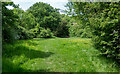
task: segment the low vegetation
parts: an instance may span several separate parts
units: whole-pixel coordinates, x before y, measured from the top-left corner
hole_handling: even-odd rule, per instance
[[[3,72],[27,72],[25,71],[30,72],[117,72],[119,71],[119,67],[117,66],[116,62],[108,58],[106,58],[100,55],[99,56],[100,52],[93,47],[92,48],[91,39],[87,39],[83,38],[84,39],[78,38],[52,38],[48,39],[40,38],[34,38],[36,39],[26,40],[22,40],[18,41],[14,44],[7,44],[2,47],[4,47],[3,52]]]

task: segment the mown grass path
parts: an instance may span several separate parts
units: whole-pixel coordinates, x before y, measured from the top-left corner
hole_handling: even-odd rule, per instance
[[[3,45],[3,72],[10,71],[17,71],[15,72],[21,71],[26,72],[24,71],[39,72],[77,72],[115,72],[119,71],[119,69],[116,65],[114,61],[103,57],[99,55],[100,52],[96,49],[92,47],[92,44],[90,39],[72,38],[52,38],[50,39],[41,39],[23,40],[18,41],[14,44],[9,44]]]

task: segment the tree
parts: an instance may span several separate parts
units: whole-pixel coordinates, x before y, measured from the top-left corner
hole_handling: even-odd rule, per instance
[[[15,8],[19,7],[17,6],[12,2],[2,2],[2,37],[3,43],[6,42],[13,42],[16,38],[17,33],[16,32],[16,27],[15,29],[16,25],[15,23],[17,20],[18,18],[19,17],[12,12],[14,11],[9,9],[5,6],[13,6]]]
[[[32,30],[34,27],[35,29],[36,21],[35,23],[35,18],[31,13],[25,12],[21,9],[20,8],[16,8],[15,10],[14,8],[14,13],[19,16],[19,18],[17,22],[16,21],[17,26],[19,39],[29,39],[34,37],[35,35],[33,31]]]
[[[56,27],[59,25],[60,19],[60,14],[57,9],[55,9],[51,6],[49,4],[38,2],[40,3],[36,3],[27,10],[29,13],[33,14],[33,15],[35,18],[36,23],[40,24],[40,27],[49,28],[50,28],[52,32],[55,32],[56,31]]]
[[[61,15],[61,23],[60,21],[58,28],[57,26],[56,33],[55,32],[56,36],[61,37],[68,37],[69,35],[69,29],[68,24],[71,18],[69,16]]]

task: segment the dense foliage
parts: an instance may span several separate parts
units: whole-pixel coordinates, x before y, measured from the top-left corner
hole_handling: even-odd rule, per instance
[[[68,25],[69,27],[69,33],[70,37],[76,37],[87,38],[91,38],[92,36],[92,34],[89,26],[86,25],[79,20],[74,18],[72,18],[69,23]]]
[[[36,23],[40,24],[40,27],[49,28],[53,31],[52,32],[56,31],[56,27],[59,25],[60,19],[60,14],[58,10],[59,9],[54,9],[53,7],[48,4],[39,2],[40,3],[36,3],[27,10],[29,13],[33,14],[33,15],[35,18]]]
[[[20,9],[18,5],[16,5],[12,2],[3,2],[2,5],[3,14],[2,16],[3,20],[2,18],[3,25],[2,27],[3,35],[2,33],[3,38],[3,42],[12,42],[18,39],[31,39],[37,37],[46,37],[44,38],[49,37],[47,38],[52,37],[54,36],[52,35],[56,35],[60,33],[56,32],[57,28],[57,26],[58,28],[61,21],[61,17],[59,16],[61,16],[58,9],[54,9],[53,7],[48,4],[44,3],[36,3],[32,6],[26,11],[24,11],[21,9]],[[15,9],[10,9],[6,7],[8,6],[13,6],[14,8]]]
[[[70,9],[69,12],[70,13],[75,16],[79,18],[79,20],[84,22],[87,26],[88,24],[90,28],[93,36],[92,39],[94,43],[94,46],[100,50],[104,54],[108,56],[106,57],[112,57],[118,60],[120,60],[120,25],[118,21],[118,16],[120,13],[119,8],[118,10],[119,3],[117,2],[110,2],[106,3],[105,1],[105,3],[101,2],[101,3],[90,2],[86,3],[88,2],[82,3],[83,2],[78,2],[72,3],[74,2],[69,2],[67,5],[69,8]]]
[[[60,15],[59,10],[60,9],[55,9],[51,6],[49,4],[38,2],[40,3],[36,3],[32,6],[26,11],[24,11],[17,6],[17,7],[15,7],[16,5],[13,3],[12,3],[14,6],[15,8],[13,9],[9,9],[5,6],[12,6],[8,1],[8,4],[4,3],[1,5],[3,5],[3,28],[3,38],[4,42],[8,42],[7,41],[11,42],[15,40],[16,39],[31,39],[37,37],[53,37],[53,35],[59,37],[75,37],[73,36],[80,37],[91,37],[91,34],[88,26],[85,26],[84,23],[79,22],[79,21],[71,18],[74,18],[67,15]],[[5,21],[4,20],[9,19],[9,17],[15,20],[9,22]],[[5,25],[6,23],[4,22],[7,22],[7,26],[10,25],[9,27],[5,27],[4,23]],[[77,25],[75,26],[72,24],[77,23]],[[8,11],[9,13],[10,11],[9,15],[6,15]]]
[[[33,38],[35,34],[34,33],[32,30],[34,28],[35,24],[35,18],[31,13],[25,12],[21,9],[20,8],[16,8],[15,10],[14,8],[14,14],[18,15],[19,17],[19,18],[16,22],[17,27],[16,28],[18,29],[17,33],[18,31],[17,39],[29,39]]]
[[[61,37],[69,37],[69,26],[68,25],[71,19],[69,16],[63,14],[61,17],[61,21],[60,21],[55,33],[56,36]]]
[[[14,11],[9,9],[5,6],[9,6],[7,5],[12,6],[16,8],[17,6],[12,2],[5,2],[3,3],[2,4],[2,38],[3,42],[13,42],[16,38],[17,33],[16,32],[16,27],[15,20],[16,22],[18,18],[19,17],[12,12]]]
[[[46,29],[42,28],[40,34],[39,33],[38,38],[49,38],[53,37],[53,34],[49,28]]]

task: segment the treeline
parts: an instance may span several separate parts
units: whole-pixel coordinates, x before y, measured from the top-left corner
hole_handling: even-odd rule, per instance
[[[54,9],[53,7],[48,4],[44,3],[36,3],[28,9],[29,10],[24,11],[21,9],[20,9],[18,5],[16,5],[12,2],[3,2],[2,5],[2,39],[4,44],[4,42],[8,42],[10,43],[16,40],[25,39],[38,38],[42,37],[47,38],[53,37],[54,36],[52,35],[57,36],[59,32],[57,32],[58,27],[60,24],[61,20],[61,16],[58,9]],[[15,8],[13,9],[8,9],[7,6],[12,6]]]
[[[43,38],[58,37],[75,37],[73,36],[80,37],[91,37],[90,33],[89,32],[88,27],[86,30],[85,26],[83,26],[81,22],[78,21],[72,17],[68,16],[69,15],[61,14],[59,13],[59,9],[54,8],[48,4],[40,2],[38,4],[38,2],[36,3],[27,10],[25,11],[19,8],[19,5],[16,5],[12,2],[3,2],[2,5],[2,23],[2,33],[3,43],[5,42],[12,43],[16,40],[26,39],[39,38]],[[8,9],[7,6],[12,6],[15,8],[13,9]]]
[[[30,7],[27,11],[22,11],[24,10],[20,9],[18,5],[16,5],[12,2],[5,2],[3,3],[2,4],[2,13],[3,11],[2,20],[2,31],[3,35],[2,33],[3,42],[13,42],[14,40],[23,39],[30,39],[35,37],[40,38],[38,37],[43,37],[47,38],[48,37],[52,37],[54,32],[56,31],[56,26],[57,28],[60,21],[61,20],[60,15],[57,9],[55,9],[49,5],[44,3],[37,3]],[[15,8],[13,9],[12,10],[7,8],[6,6],[12,6]]]
[[[115,59],[119,62],[120,62],[120,21],[118,21],[120,16],[119,17],[120,13],[119,2],[71,2],[67,3],[67,7],[70,9],[66,12],[68,13],[77,19],[78,17],[78,20],[83,22],[86,28],[88,26],[91,31],[90,31],[92,34],[92,40],[95,47],[102,52],[102,54],[108,57]]]

